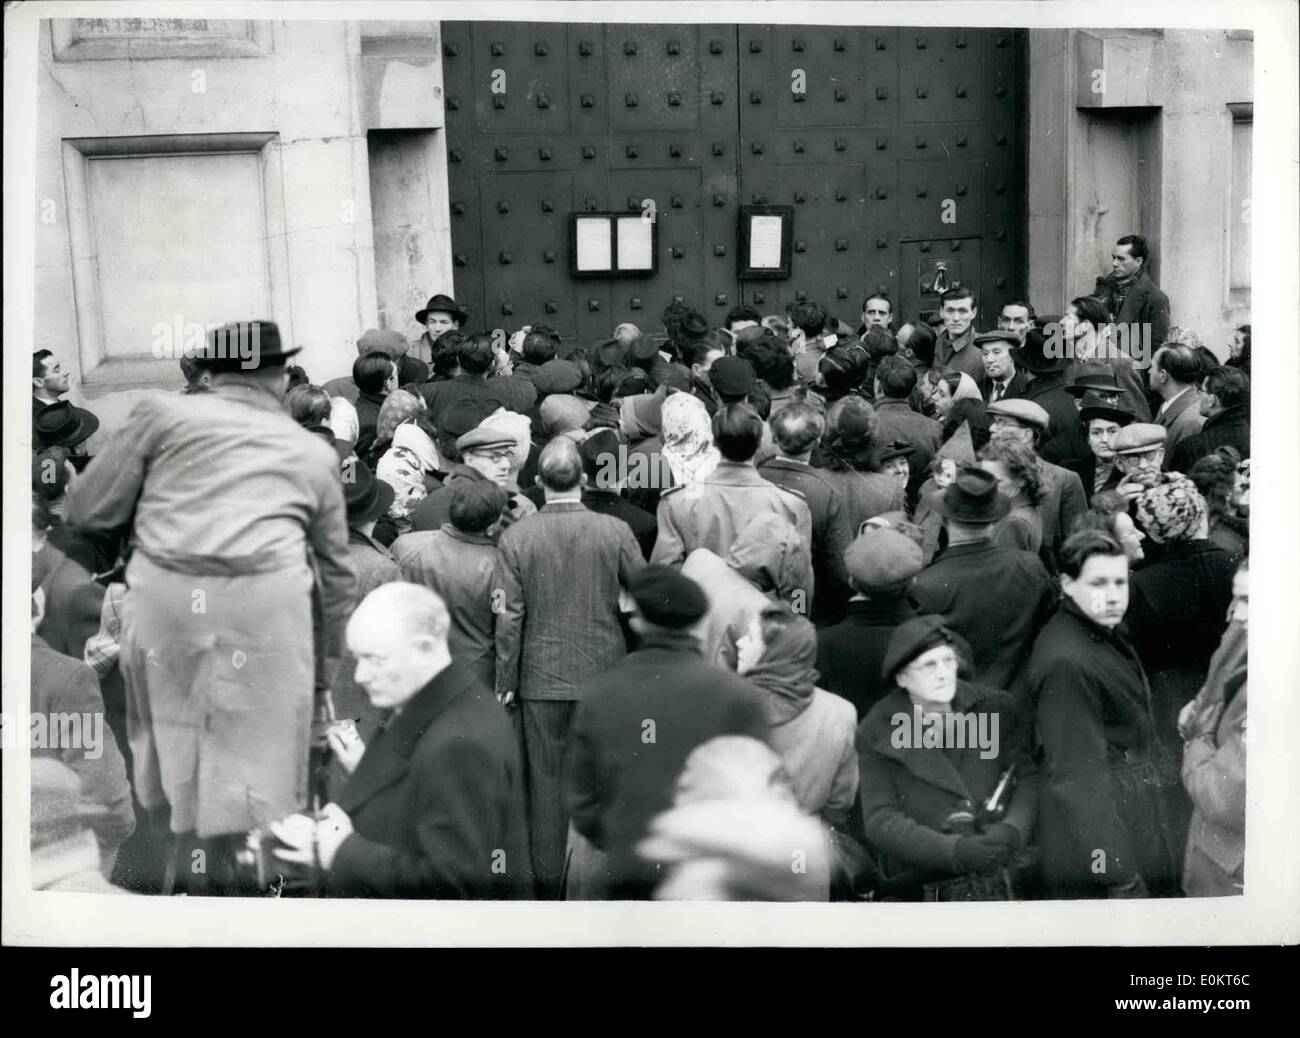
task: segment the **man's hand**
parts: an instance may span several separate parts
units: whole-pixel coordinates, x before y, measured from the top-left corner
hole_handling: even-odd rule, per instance
[[[349,816],[336,804],[331,802],[322,809],[316,827],[319,860],[322,868],[328,871],[342,842],[354,831]]]
[[[330,727],[326,734],[327,743],[343,771],[350,776],[355,770],[366,749],[364,742],[357,733],[354,724],[335,724]]]
[[[270,824],[270,830],[285,847],[275,849],[275,857],[286,862],[312,867],[317,857],[323,869],[329,870],[340,845],[353,831],[351,820],[337,804],[331,803],[325,806],[316,820],[300,813]]]
[[[516,694],[514,690],[504,690],[496,693],[498,700],[504,708],[512,705],[516,702]]]

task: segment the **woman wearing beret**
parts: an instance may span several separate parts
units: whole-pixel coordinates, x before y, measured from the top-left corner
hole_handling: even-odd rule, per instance
[[[1129,564],[1122,545],[1106,534],[1087,529],[1071,536],[1062,547],[1060,563],[1063,603],[1038,636],[1028,668],[1028,684],[1042,750],[1042,804],[1038,837],[1047,896],[1061,898],[1178,896],[1181,846],[1169,808],[1171,791],[1181,793],[1177,764],[1156,738],[1149,685],[1139,656],[1120,627],[1129,603]]]
[[[1037,788],[1026,754],[1027,734],[1009,693],[969,683],[959,677],[958,639],[937,616],[921,616],[903,623],[891,638],[882,669],[886,682],[895,687],[868,712],[858,729],[856,739],[860,776],[859,795],[866,837],[877,856],[882,895],[903,900],[1004,900],[1017,895],[1007,871],[1028,841],[1035,819]]]

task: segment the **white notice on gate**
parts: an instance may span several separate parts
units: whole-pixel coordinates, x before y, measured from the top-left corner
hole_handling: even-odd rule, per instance
[[[763,215],[753,215],[751,218],[749,239],[750,251],[748,266],[752,269],[778,269],[781,265],[783,219],[779,216]]]
[[[640,216],[634,217],[619,217],[617,227],[617,263],[619,271],[638,270],[650,271],[653,267],[653,224]]]
[[[581,271],[612,271],[611,252],[611,232],[610,219],[606,217],[579,217],[576,221],[576,270]]]

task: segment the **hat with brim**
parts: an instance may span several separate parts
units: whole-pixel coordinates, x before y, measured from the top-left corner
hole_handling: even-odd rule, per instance
[[[1089,365],[1085,367],[1081,366],[1077,369],[1072,383],[1064,388],[1069,395],[1079,398],[1090,392],[1101,393],[1109,395],[1118,395],[1123,393],[1123,388],[1118,384],[1112,371],[1107,365]]]
[[[38,450],[56,446],[72,447],[83,442],[96,432],[99,426],[99,419],[91,412],[74,406],[67,401],[56,401],[37,412],[33,419],[33,438]]]
[[[999,491],[996,478],[985,470],[970,466],[961,469],[953,483],[946,488],[942,497],[935,506],[935,511],[946,519],[971,524],[988,524],[1004,519],[1011,509],[1010,499]]]
[[[1167,430],[1159,424],[1132,422],[1123,428],[1113,441],[1112,450],[1117,455],[1141,454],[1165,448],[1167,440]]]
[[[463,325],[468,315],[467,311],[461,307],[449,296],[442,294],[436,294],[428,300],[426,307],[415,314],[415,321],[422,325],[426,322],[429,314],[433,312],[444,312],[450,314],[459,325]]]
[[[658,345],[652,337],[644,333],[632,341],[629,352],[632,358],[640,360],[646,360],[654,357],[659,351]]]
[[[386,513],[392,505],[395,497],[394,488],[384,481],[376,479],[368,465],[358,458],[349,464],[345,464],[342,468],[347,524],[351,527],[357,527],[378,519]]]
[[[497,429],[481,426],[461,435],[455,442],[456,450],[462,454],[469,452],[508,448],[515,448],[517,439]]]
[[[1047,337],[1038,329],[1032,328],[1027,331],[1024,345],[1015,349],[1014,357],[1016,365],[1034,374],[1049,374],[1065,370],[1071,361],[1063,355],[1058,357],[1048,356],[1046,352]]]
[[[882,664],[882,676],[887,684],[892,684],[896,674],[922,654],[941,645],[948,645],[958,648],[958,639],[954,632],[946,626],[941,616],[932,614],[912,618],[899,625],[890,637]]]
[[[882,465],[890,461],[900,458],[910,459],[916,450],[915,446],[905,441],[895,440],[886,444],[879,449],[877,460]]]
[[[283,349],[277,323],[266,320],[254,320],[228,323],[209,332],[203,348],[192,356],[194,363],[204,369],[214,373],[271,369],[285,366],[287,360],[301,352],[301,348]]]
[[[1050,416],[1042,406],[1033,401],[1017,398],[1006,398],[989,404],[986,408],[986,415],[1010,418],[1027,427],[1034,427],[1046,433],[1050,424]]]
[[[1137,416],[1131,411],[1121,405],[1113,405],[1105,403],[1103,398],[1090,392],[1083,396],[1083,405],[1080,409],[1080,418],[1086,424],[1095,419],[1102,419],[1116,423],[1122,427],[1136,421]]]

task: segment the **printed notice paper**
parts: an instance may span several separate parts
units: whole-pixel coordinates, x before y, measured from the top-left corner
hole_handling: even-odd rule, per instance
[[[779,216],[763,215],[753,215],[751,219],[749,241],[750,248],[749,265],[750,269],[776,269],[781,267],[781,243],[783,219]]]
[[[653,266],[653,224],[640,216],[619,218],[617,228],[618,270],[651,270]]]
[[[612,269],[610,224],[609,217],[591,217],[576,219],[576,270],[581,271],[608,271]]]

